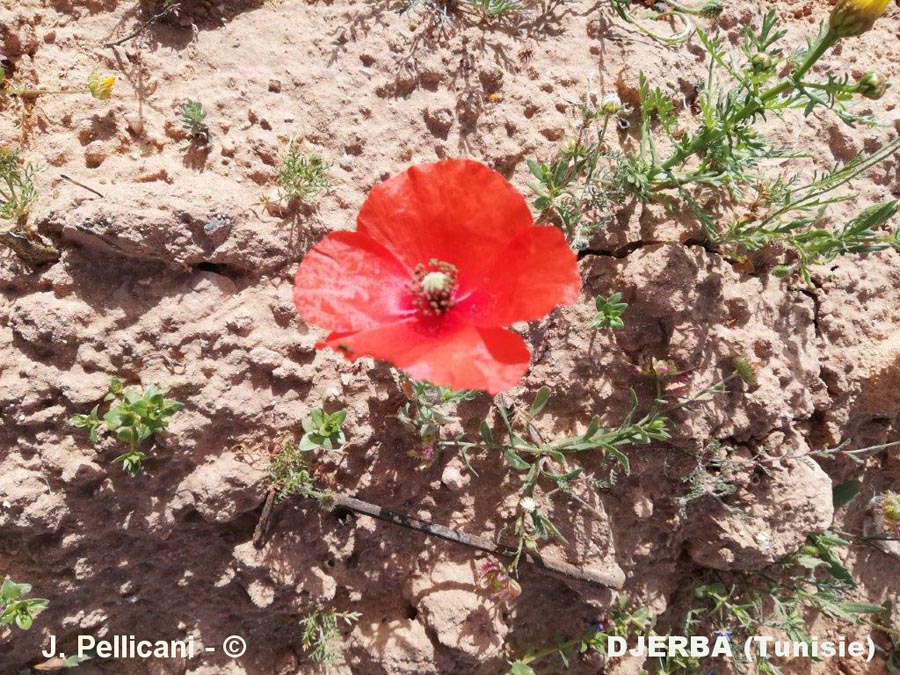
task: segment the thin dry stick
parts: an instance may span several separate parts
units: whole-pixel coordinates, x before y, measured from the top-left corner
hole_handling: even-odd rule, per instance
[[[276,494],[276,488],[273,486],[268,490],[264,506],[253,535],[252,542],[255,548],[259,549],[263,547],[271,524],[272,510],[274,505]]]
[[[101,198],[106,198],[103,194],[92,188],[79,182],[64,174],[60,174],[60,178],[61,178],[94,194]]]
[[[139,36],[143,31],[163,18],[167,16],[178,8],[178,3],[174,3],[165,7],[159,12],[142,23],[136,30],[124,37],[118,40],[104,43],[103,46],[109,48],[119,46]]]
[[[509,558],[515,557],[516,549],[496,543],[490,539],[462,532],[434,523],[391,511],[378,506],[346,495],[330,494],[323,502],[332,511],[350,511],[368,516],[496,555]],[[552,576],[567,578],[615,589],[621,589],[625,580],[620,570],[601,570],[581,568],[556,558],[543,556],[536,553],[524,553],[522,561],[533,566],[536,570]],[[268,529],[275,495],[274,489],[270,489],[258,524],[252,540],[257,549],[262,546]]]

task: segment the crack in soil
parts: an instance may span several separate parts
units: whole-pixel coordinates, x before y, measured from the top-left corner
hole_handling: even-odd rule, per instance
[[[664,243],[675,243],[675,242],[649,241],[639,240],[634,242],[630,242],[614,250],[598,249],[589,248],[578,250],[577,255],[579,261],[587,257],[597,256],[602,257],[610,257],[618,259],[622,259],[634,252],[648,245]]]
[[[813,304],[813,325],[816,336],[821,342],[822,338],[820,323],[821,300],[817,294],[808,288],[801,287],[796,290],[801,294],[810,298]],[[821,287],[815,286],[818,290]]]
[[[714,247],[709,241],[699,238],[692,238],[684,241],[664,240],[641,240],[630,242],[615,249],[600,249],[592,248],[582,249],[577,252],[579,262],[586,257],[609,257],[617,259],[624,259],[634,252],[647,246],[668,244],[686,247],[697,247],[703,249],[707,254],[716,256],[731,264],[737,264],[741,261],[726,255],[720,250]]]

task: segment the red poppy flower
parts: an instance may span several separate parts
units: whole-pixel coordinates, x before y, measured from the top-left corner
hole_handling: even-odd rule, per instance
[[[298,313],[306,321],[333,331],[322,344],[353,358],[365,355],[389,361],[412,377],[456,389],[482,389],[495,394],[516,384],[527,370],[530,355],[522,338],[505,327],[542,317],[559,304],[571,304],[578,298],[581,283],[574,256],[559,228],[535,225],[524,198],[499,174],[475,161],[451,160],[417,166],[373,188],[357,218],[357,232],[334,232],[308,252],[296,275],[294,297]]]

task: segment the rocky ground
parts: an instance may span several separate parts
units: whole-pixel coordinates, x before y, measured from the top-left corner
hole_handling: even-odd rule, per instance
[[[371,519],[338,517],[309,500],[279,503],[265,548],[250,543],[266,496],[269,453],[317,406],[348,409],[346,452],[324,455],[316,468],[325,485],[392,509],[492,538],[516,510],[518,477],[496,457],[476,453],[471,473],[452,451],[425,467],[413,456],[418,439],[395,418],[405,398],[389,366],[366,359],[351,363],[314,347],[322,332],[299,321],[292,305],[292,277],[306,250],[330,230],[349,229],[370,187],[414,163],[461,155],[484,161],[527,193],[526,157],[550,157],[572,126],[569,104],[590,92],[632,94],[639,70],[672,87],[704,77],[704,57],[696,47],[665,48],[635,34],[602,3],[572,2],[507,23],[435,25],[428,9],[402,15],[384,2],[190,2],[180,19],[160,21],[116,48],[103,45],[127,36],[153,13],[149,2],[105,0],[25,0],[0,9],[0,51],[19,82],[61,90],[80,87],[93,70],[119,77],[109,102],[65,94],[42,96],[25,104],[0,103],[0,138],[43,166],[30,222],[62,252],[58,261],[36,266],[9,252],[0,257],[0,572],[30,584],[51,604],[28,633],[0,627],[0,674],[39,664],[38,649],[52,633],[67,645],[81,632],[135,633],[164,639],[193,634],[205,645],[241,634],[251,647],[238,661],[219,654],[185,660],[87,662],[77,672],[215,675],[320,672],[299,647],[297,619],[319,606],[361,613],[341,647],[345,661],[336,671],[361,674],[498,673],[530,644],[553,644],[555,634],[574,635],[606,612],[614,593],[523,570],[523,595],[507,605],[488,598],[474,584],[481,554]],[[553,392],[541,424],[554,433],[582,429],[594,413],[613,426],[628,412],[630,386],[646,402],[653,394],[638,366],[649,356],[672,359],[705,386],[728,372],[731,356],[745,353],[757,364],[758,378],[675,415],[674,438],[631,452],[632,473],[598,496],[595,510],[560,513],[570,546],[547,546],[556,556],[625,576],[624,594],[662,614],[700,569],[757,570],[801,546],[807,534],[828,528],[861,533],[868,497],[900,486],[900,453],[895,447],[869,454],[861,466],[846,459],[775,461],[767,474],[740,474],[728,508],[712,499],[678,509],[693,465],[685,455],[718,440],[737,457],[792,455],[848,442],[856,449],[900,439],[900,253],[845,257],[813,273],[814,286],[751,273],[690,240],[690,225],[657,207],[629,205],[579,264],[586,285],[581,301],[523,329],[533,354],[531,371],[511,398],[526,401],[544,384]],[[101,400],[112,374],[130,383],[159,383],[186,406],[157,438],[152,460],[134,480],[110,463],[120,447],[110,438],[96,446],[65,421]],[[849,129],[822,113],[772,126],[825,167],[873,149],[900,131],[898,86],[878,102],[886,127]],[[313,208],[285,215],[270,207],[278,158],[292,137],[330,161],[331,191]],[[894,7],[872,32],[838,50],[829,62],[840,72],[876,68],[897,82],[900,15]],[[854,545],[844,554],[861,600],[881,603],[900,591],[897,559],[869,546]],[[900,194],[900,159],[893,157],[853,184],[858,206]],[[625,329],[615,333],[589,332],[594,297],[616,290],[629,305]],[[177,122],[177,109],[187,97],[204,102],[213,140],[208,150],[192,146]],[[827,2],[777,2],[796,45],[829,13]],[[729,2],[720,24],[732,42],[763,13],[757,2]],[[853,661],[792,665],[788,673],[887,673],[883,655],[868,665]],[[862,496],[834,513],[831,487],[851,479],[863,481]],[[460,406],[461,426],[476,426],[490,404],[484,397]],[[869,633],[824,621],[820,633]],[[604,672],[638,673],[637,663],[624,660]],[[596,673],[601,665],[585,660],[568,672]]]

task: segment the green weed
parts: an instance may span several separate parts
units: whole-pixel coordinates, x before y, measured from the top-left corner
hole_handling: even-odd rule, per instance
[[[628,306],[627,303],[621,302],[623,295],[621,292],[615,292],[608,299],[598,296],[595,300],[595,304],[597,312],[592,322],[590,327],[595,330],[606,329],[616,330],[624,328],[624,320],[621,318]]]
[[[305,452],[317,449],[340,450],[346,442],[346,437],[342,427],[348,413],[344,409],[330,414],[319,408],[313,408],[309,416],[302,421],[302,427],[304,431],[299,444],[299,450]]]
[[[125,387],[120,379],[113,377],[110,383],[109,391],[102,401],[111,405],[101,419],[99,415],[100,404],[96,405],[89,414],[76,414],[68,420],[73,427],[89,429],[89,438],[94,443],[98,443],[100,431],[104,429],[113,434],[121,441],[128,444],[129,450],[114,459],[113,463],[121,463],[126,472],[133,478],[141,470],[143,461],[147,459],[147,455],[138,449],[141,444],[151,438],[156,432],[166,428],[172,417],[183,408],[183,404],[165,397],[166,389],[151,384],[142,389],[136,386]]]
[[[19,221],[25,214],[32,203],[36,200],[38,195],[34,185],[34,179],[39,171],[38,167],[31,163],[22,161],[17,151],[9,148],[0,148],[0,217],[15,221]]]
[[[628,446],[643,445],[668,438],[667,420],[656,405],[649,413],[637,416],[637,396],[632,392],[632,410],[617,428],[603,429],[596,415],[583,433],[556,439],[546,439],[534,423],[549,401],[550,391],[545,387],[538,391],[528,409],[513,408],[502,395],[496,398],[495,410],[503,422],[503,434],[497,437],[485,420],[481,423],[479,440],[456,439],[453,443],[460,449],[463,460],[470,469],[469,452],[476,448],[499,454],[510,467],[523,475],[518,512],[512,523],[504,526],[503,532],[510,531],[517,541],[516,553],[509,569],[515,574],[519,560],[526,551],[537,550],[540,542],[553,538],[565,544],[565,539],[549,516],[550,495],[563,495],[590,510],[592,506],[579,495],[578,485],[594,486],[577,461],[579,454],[590,451],[599,452],[621,466],[627,474],[630,460],[622,450]],[[536,490],[541,484],[544,497],[539,497]]]
[[[472,390],[457,391],[447,387],[436,386],[424,381],[415,381],[401,374],[400,379],[401,388],[408,399],[398,413],[398,419],[415,429],[425,444],[438,443],[441,439],[441,430],[447,425],[460,421],[458,417],[452,413],[451,409],[463,402],[474,400],[480,392]]]
[[[307,460],[310,450],[303,450],[295,442],[287,442],[275,453],[269,468],[269,474],[270,480],[276,491],[276,498],[281,501],[296,495],[306,498],[327,499],[327,492],[317,489],[314,479]]]
[[[628,112],[581,105],[587,111],[578,134],[550,163],[528,162],[537,183],[531,186],[537,197],[534,204],[561,224],[574,248],[586,248],[591,235],[611,219],[621,194],[643,202],[659,201],[674,206],[679,203],[694,215],[710,245],[741,260],[760,250],[783,251],[784,262],[772,270],[781,277],[797,271],[810,284],[810,266],[830,263],[837,255],[867,253],[900,246],[900,230],[885,232],[882,228],[900,209],[894,200],[867,207],[838,228],[827,228],[827,207],[855,197],[846,184],[900,150],[900,138],[844,165],[814,172],[810,179],[772,177],[764,167],[773,160],[800,159],[805,156],[790,147],[775,147],[761,131],[761,121],[798,109],[806,115],[826,110],[848,125],[875,125],[878,120],[854,111],[854,98],[880,99],[887,84],[874,72],[855,79],[848,76],[812,77],[812,67],[839,42],[840,36],[826,26],[798,55],[787,56],[781,44],[786,32],[778,27],[775,10],[767,12],[759,29],[745,28],[739,54],[718,36],[699,28],[694,31],[709,60],[707,74],[692,102],[654,85],[641,73],[638,84],[638,148],[625,154],[610,152],[605,138],[611,115]],[[701,205],[713,195],[733,205],[737,216],[712,214]],[[692,128],[681,117],[695,111],[697,119]],[[614,8],[626,3],[613,0]]]
[[[291,140],[276,175],[276,182],[280,190],[283,201],[289,203],[295,201],[307,204],[312,204],[330,188],[326,173],[329,167],[318,155],[310,153],[304,153],[296,141]]]
[[[210,143],[211,138],[209,128],[206,121],[207,114],[201,101],[186,100],[182,105],[179,112],[179,119],[183,128],[189,133],[192,141],[198,143],[206,145]]]
[[[509,675],[536,675],[532,664],[556,656],[567,668],[578,654],[590,653],[607,654],[610,636],[624,637],[632,647],[636,637],[661,635],[704,636],[711,640],[727,639],[732,645],[731,669],[742,675],[783,675],[781,668],[767,659],[756,655],[751,663],[744,660],[742,646],[747,637],[781,631],[792,641],[808,643],[811,639],[808,631],[815,614],[821,613],[846,624],[870,623],[873,627],[886,629],[864,617],[885,615],[887,606],[846,600],[844,596],[855,587],[856,583],[837,555],[837,549],[849,545],[847,541],[829,532],[811,535],[803,549],[758,572],[728,573],[712,570],[703,570],[685,592],[689,599],[687,612],[668,619],[671,629],[657,631],[663,618],[642,607],[634,607],[626,595],[620,595],[607,615],[575,638],[557,641],[553,646],[538,650],[530,649],[525,655],[510,663]],[[710,660],[676,654],[671,656],[650,658],[640,675],[694,675],[710,670]]]
[[[313,660],[323,665],[326,671],[338,661],[340,655],[336,648],[337,641],[341,638],[340,623],[351,626],[359,620],[361,614],[354,612],[341,612],[331,609],[317,609],[305,617],[300,621],[301,631],[301,645],[304,651],[308,652]]]
[[[36,617],[47,608],[49,603],[46,599],[30,598],[26,597],[31,593],[32,585],[25,583],[16,583],[7,577],[0,588],[0,623],[15,626],[22,630],[27,630],[31,628]]]

